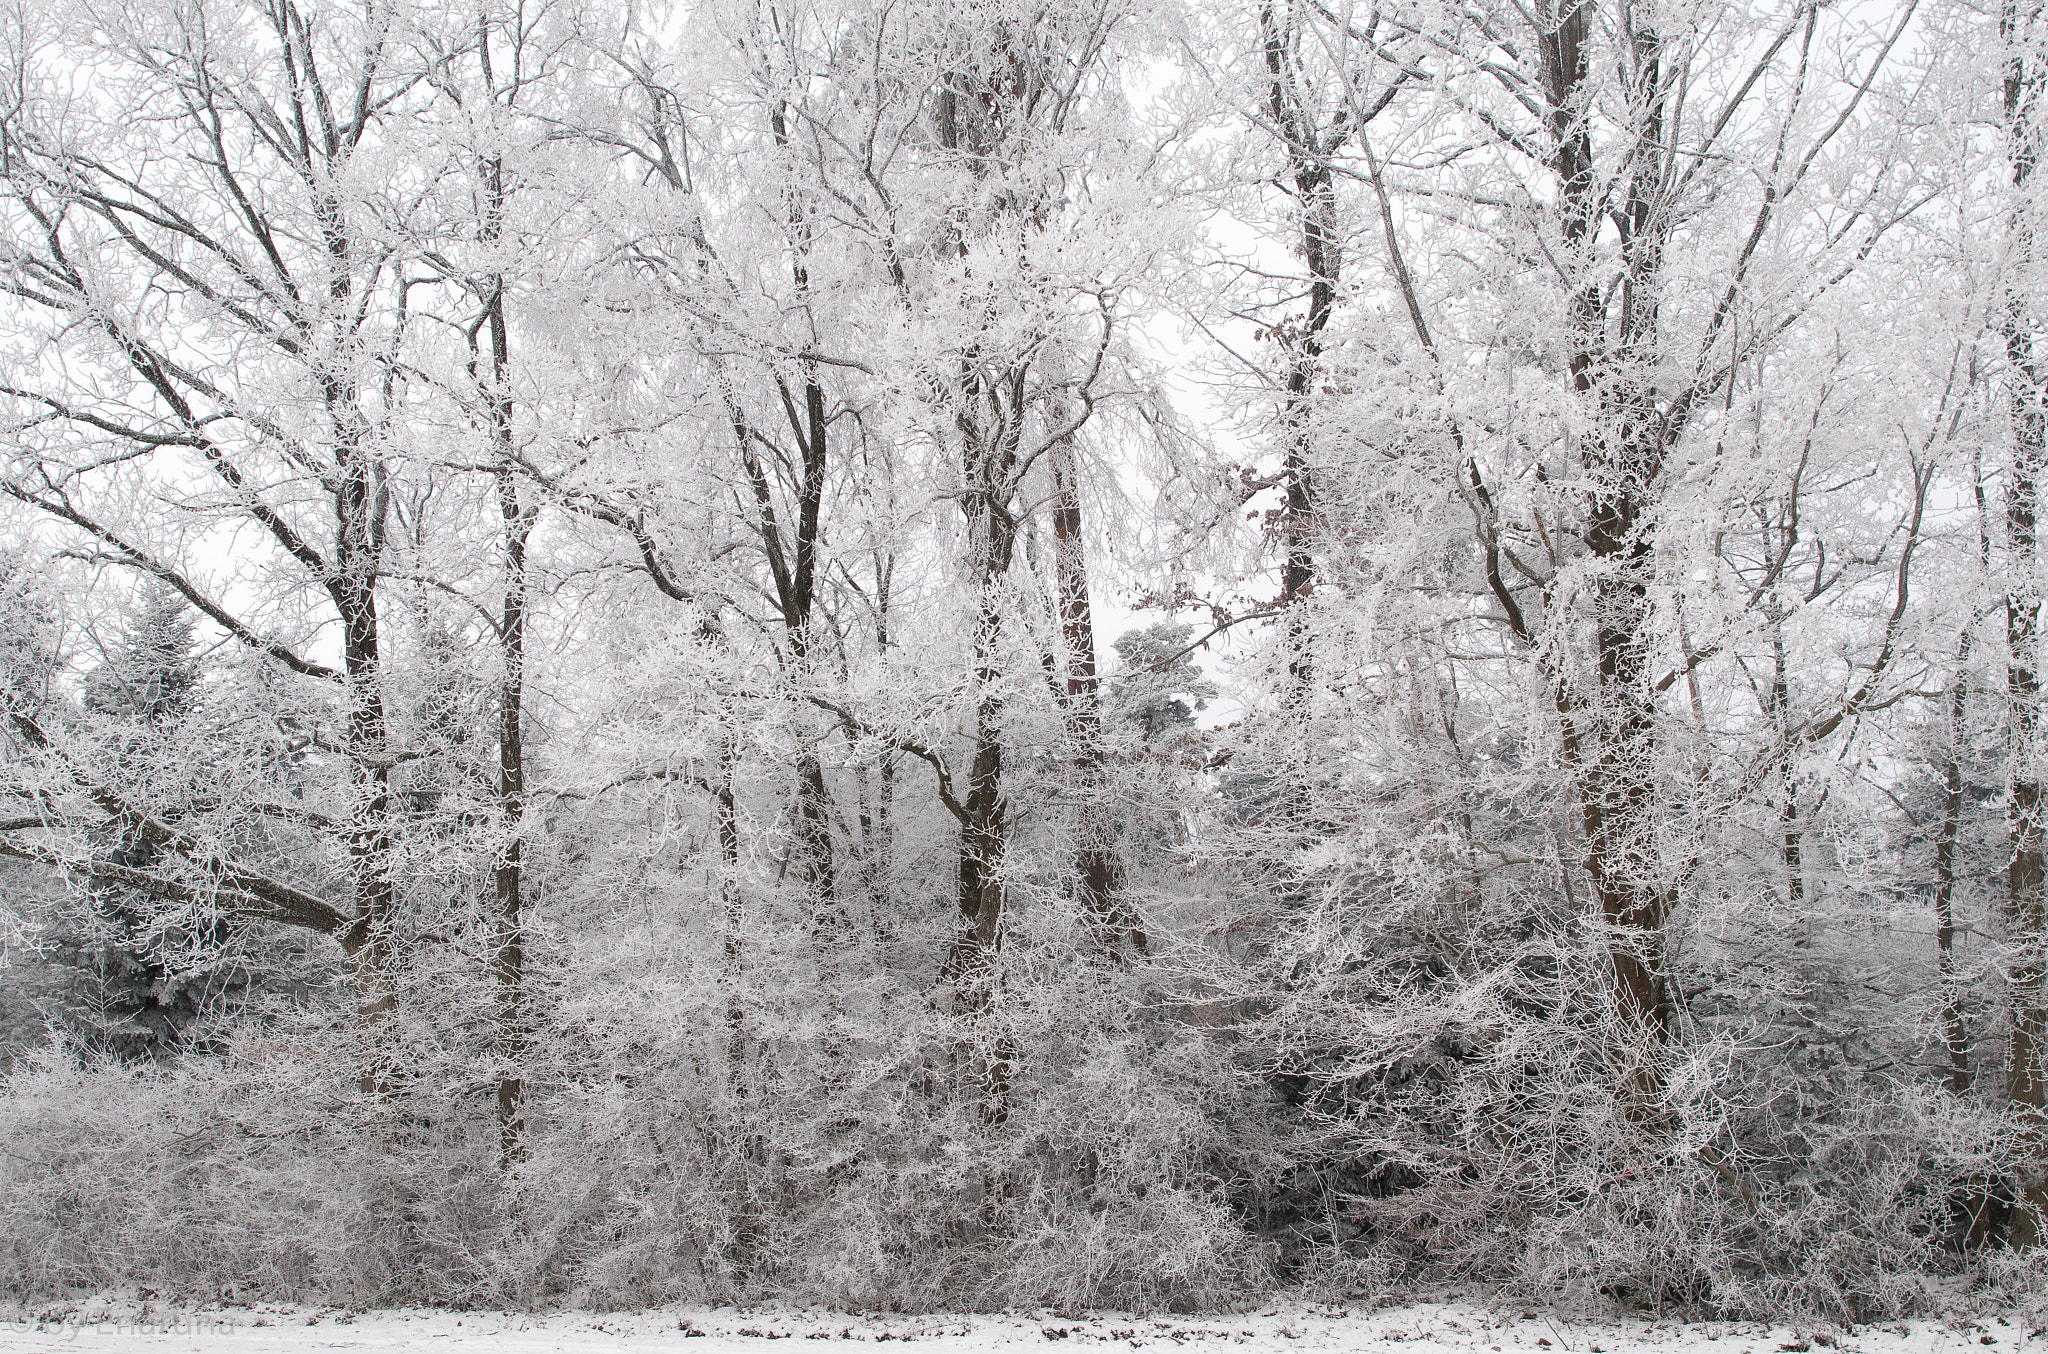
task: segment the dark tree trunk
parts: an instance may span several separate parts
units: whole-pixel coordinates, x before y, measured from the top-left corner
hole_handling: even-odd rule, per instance
[[[387,493],[369,446],[370,438],[353,383],[331,378],[325,382],[328,418],[334,431],[337,463],[335,552],[327,590],[341,620],[348,713],[346,743],[353,791],[349,819],[349,860],[355,912],[342,940],[353,970],[360,1023],[370,1036],[373,1049],[360,1081],[364,1092],[381,1095],[392,1091],[399,1071],[378,1044],[383,1026],[399,1005],[394,970],[397,944],[391,930],[395,896],[388,729],[382,689],[381,649],[376,591],[381,571]],[[340,302],[350,291],[346,272],[338,268],[330,289]],[[346,257],[347,244],[334,240],[329,246]]]
[[[1934,902],[1939,979],[1941,986],[1941,1026],[1948,1066],[1947,1083],[1952,1094],[1961,1095],[1968,1091],[1971,1080],[1969,1037],[1962,1005],[1955,950],[1954,894],[1956,879],[1956,853],[1965,798],[1965,783],[1960,762],[1967,689],[1964,672],[1970,652],[1967,632],[1959,651],[1958,672],[1949,697],[1943,804],[1935,845],[1935,885]]]
[[[748,1107],[752,1089],[749,1077],[744,943],[745,905],[741,887],[740,846],[735,779],[737,760],[737,733],[729,729],[722,734],[718,752],[716,778],[710,785],[718,850],[722,964],[721,983],[725,990],[726,1077],[731,1106],[730,1157],[738,1203],[733,1215],[732,1261],[743,1274],[753,1265],[761,1228],[760,1206],[756,1193],[756,1167],[761,1155],[758,1126],[751,1121]]]
[[[349,873],[354,901],[350,923],[340,937],[352,970],[360,1026],[371,1037],[372,1051],[360,1079],[364,1093],[382,1095],[393,1089],[398,1069],[377,1045],[383,1025],[396,1010],[395,943],[391,930],[395,888],[390,866],[393,846],[385,715],[381,691],[381,670],[374,588],[351,583],[335,589],[344,627],[344,653],[349,706],[347,747],[352,789],[348,834]],[[367,553],[363,545],[344,545],[337,551],[337,564],[346,575],[352,557]],[[344,542],[360,530],[344,525]]]
[[[1015,519],[1012,514],[1017,404],[1011,418],[991,417],[999,432],[993,440],[985,437],[976,402],[969,402],[960,415],[973,587],[978,600],[973,646],[975,700],[967,792],[961,801],[957,885],[962,924],[945,967],[966,1012],[984,1014],[994,1006],[1006,900],[1004,871],[1008,837],[1008,803],[1003,791],[1005,740],[1000,641],[1003,627],[1001,588],[1015,549]],[[1005,1121],[1014,1055],[1005,1036],[997,1029],[981,1058],[983,1121],[991,1126]]]
[[[1069,734],[1074,744],[1074,792],[1077,797],[1075,863],[1077,891],[1084,918],[1100,943],[1119,953],[1126,942],[1143,954],[1147,939],[1134,909],[1122,895],[1122,868],[1116,852],[1116,826],[1113,807],[1105,802],[1105,762],[1096,648],[1092,620],[1078,468],[1071,441],[1063,439],[1046,453],[1054,488],[1052,518],[1055,534],[1056,587],[1067,665],[1065,696]]]
[[[500,513],[502,594],[497,630],[501,667],[497,704],[498,769],[495,787],[501,844],[493,872],[493,979],[495,991],[495,1058],[500,1068],[496,1093],[501,1166],[509,1166],[522,1155],[525,1035],[523,996],[526,956],[523,903],[523,833],[526,784],[523,742],[523,706],[529,590],[526,552],[535,514],[520,499],[509,382],[509,339],[503,275],[491,274],[482,280],[484,345],[480,353],[476,329],[471,329],[471,377],[477,384],[496,461],[494,484]],[[494,155],[482,160],[479,240],[488,247],[502,238],[506,198],[502,159]],[[488,17],[478,23],[477,41],[486,97],[496,106],[500,98],[492,68]]]
[[[1018,524],[1016,512],[1018,453],[1027,412],[1027,368],[1018,364],[991,375],[980,369],[980,354],[964,353],[947,392],[960,441],[961,507],[967,525],[966,574],[976,608],[971,647],[974,700],[966,792],[954,810],[960,829],[956,871],[957,902],[962,923],[941,970],[941,981],[951,983],[963,1011],[984,1018],[993,1013],[999,973],[997,962],[1005,924],[1008,803],[1003,792],[1006,702],[1002,693],[1003,586],[1013,560]],[[978,179],[987,176],[1004,150],[1002,116],[1011,92],[994,72],[954,75],[940,92],[936,107],[939,145],[962,158]],[[976,1050],[985,1127],[1005,1123],[1015,1052],[999,1024],[984,1022],[984,1046]],[[959,258],[969,253],[964,233],[957,230],[946,246]],[[1006,53],[1014,62],[1027,59],[1020,53]]]
[[[527,595],[526,546],[532,518],[520,505],[516,481],[509,470],[499,472],[498,485],[504,528],[505,585],[500,627],[502,672],[499,697],[499,763],[497,788],[503,848],[493,874],[496,930],[493,970],[497,993],[498,1059],[501,1068],[497,1094],[502,1160],[508,1164],[519,1156],[524,1129],[522,1061],[525,1053],[523,987],[525,964],[522,839],[525,787],[522,727]],[[494,332],[503,322],[494,317]]]
[[[1580,452],[1596,484],[1581,538],[1590,555],[1605,564],[1593,587],[1595,667],[1585,682],[1556,671],[1552,680],[1586,845],[1586,864],[1608,939],[1615,1035],[1611,1051],[1620,1094],[1632,1120],[1657,1121],[1664,1083],[1665,1047],[1672,1033],[1664,932],[1672,899],[1662,879],[1655,827],[1655,702],[1650,679],[1655,541],[1650,505],[1666,448],[1678,432],[1646,383],[1657,354],[1659,270],[1667,221],[1658,207],[1666,82],[1661,78],[1658,39],[1648,31],[1621,34],[1635,109],[1621,219],[1626,272],[1618,296],[1604,295],[1589,254],[1603,216],[1590,131],[1583,106],[1589,74],[1584,4],[1547,5],[1537,41],[1564,245],[1574,281],[1570,304],[1570,378],[1577,395],[1601,414],[1600,430],[1584,440]]]
[[[891,748],[883,750],[875,767],[872,800],[865,770],[862,774],[862,869],[869,902],[871,931],[877,943],[888,939],[893,931],[885,915],[894,868],[894,805],[897,752]],[[890,621],[895,557],[877,552],[874,558],[873,636],[877,658],[884,659],[892,644]]]
[[[795,537],[786,556],[778,542],[771,554],[792,663],[798,681],[811,679],[812,620],[817,586],[817,564],[827,463],[829,421],[819,365],[806,357],[800,363],[803,384],[800,402],[783,389],[783,408],[799,453],[800,477],[796,487]],[[816,742],[802,739],[796,770],[797,839],[812,890],[813,930],[822,955],[830,955],[846,943],[850,930],[839,899],[831,824],[831,803]],[[792,191],[787,206],[792,253],[791,270],[798,298],[808,305],[812,288],[808,265],[812,231],[805,204]],[[776,145],[787,148],[790,138],[786,108],[778,103],[771,113],[771,129]],[[778,532],[766,492],[765,474],[753,469],[765,531]]]
[[[2048,1221],[2048,1094],[2041,1064],[2048,1014],[2043,1007],[2044,882],[2043,785],[2036,769],[2040,750],[2038,654],[2040,599],[2031,583],[2015,587],[2006,596],[2007,692],[2012,730],[2007,913],[2009,960],[2006,983],[2011,1009],[2006,1093],[2020,1119],[2027,1153],[2010,1237],[2016,1247],[2035,1245]],[[2022,277],[2034,261],[2035,230],[2028,196],[2039,155],[2038,112],[2041,76],[2029,49],[2036,37],[2012,0],[2001,7],[2000,26],[2006,49],[2004,108],[2011,182],[2016,194],[2010,255],[2012,272],[2000,317],[2011,382],[2013,447],[2005,510],[2010,578],[2030,581],[2038,569],[2037,494],[2048,452],[2048,386],[2035,345],[2032,297]]]
[[[1274,331],[1286,359],[1282,420],[1284,451],[1282,478],[1286,492],[1280,523],[1284,550],[1280,599],[1287,615],[1290,706],[1305,703],[1314,671],[1305,604],[1315,585],[1314,541],[1318,517],[1312,455],[1310,413],[1321,372],[1325,332],[1335,306],[1341,277],[1341,255],[1335,183],[1330,162],[1350,133],[1340,120],[1321,126],[1307,96],[1298,47],[1303,29],[1291,14],[1283,18],[1270,3],[1259,10],[1260,37],[1268,84],[1266,111],[1286,157],[1281,179],[1299,214],[1299,247],[1309,273],[1307,312],[1299,324],[1288,322]]]

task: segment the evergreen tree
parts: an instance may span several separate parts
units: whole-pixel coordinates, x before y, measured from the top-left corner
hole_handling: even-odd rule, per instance
[[[55,665],[55,610],[40,592],[25,549],[0,550],[0,709],[28,714],[48,703],[51,675]],[[15,732],[6,720],[0,720],[0,738]]]
[[[1218,693],[1215,685],[1202,677],[1202,669],[1192,661],[1191,624],[1163,622],[1124,634],[1114,642],[1122,670],[1112,682],[1112,706],[1120,718],[1137,727],[1145,741],[1152,742],[1193,729],[1196,717]]]
[[[140,611],[125,629],[107,661],[86,679],[85,704],[89,711],[112,719],[133,721],[156,729],[171,725],[190,712],[198,681],[198,668],[192,657],[195,625],[186,601],[171,589],[158,585],[144,592]]]
[[[216,922],[201,935],[189,925],[162,925],[152,900],[136,890],[101,882],[87,888],[83,913],[72,918],[59,939],[58,956],[79,971],[64,1011],[74,1034],[91,1048],[122,1058],[164,1057],[186,1047],[192,1027],[231,990],[248,986],[241,965],[220,957],[230,937],[225,922]],[[194,656],[194,620],[184,599],[166,586],[145,590],[137,611],[116,637],[105,661],[84,680],[86,715],[125,763],[140,766],[172,754],[176,734],[195,706],[200,672]],[[105,832],[105,858],[118,865],[145,871],[158,863],[159,846],[136,824],[121,824]]]

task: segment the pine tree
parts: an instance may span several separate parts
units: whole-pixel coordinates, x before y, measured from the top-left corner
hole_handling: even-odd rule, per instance
[[[160,728],[176,722],[190,711],[198,681],[197,663],[193,661],[194,620],[184,599],[167,587],[157,586],[145,591],[140,611],[123,632],[107,662],[93,672],[86,681],[85,705],[92,713]]]
[[[238,964],[220,957],[229,939],[226,923],[217,922],[202,934],[189,925],[163,925],[150,898],[134,890],[101,881],[85,890],[83,912],[68,919],[58,939],[58,957],[78,970],[64,1013],[73,1033],[89,1048],[121,1058],[142,1059],[169,1056],[190,1044],[189,1030],[232,989],[247,987],[247,976]],[[194,620],[184,599],[166,586],[146,589],[135,614],[115,638],[105,662],[85,678],[84,705],[88,717],[124,761],[138,764],[164,756],[196,703],[200,674],[194,655]],[[145,871],[158,863],[159,847],[136,825],[122,824],[105,831],[105,860]]]
[[[1164,621],[1141,630],[1128,631],[1114,642],[1122,669],[1112,683],[1112,706],[1118,716],[1138,729],[1149,744],[1194,728],[1196,715],[1219,693],[1215,684],[1204,679],[1201,668],[1191,660],[1193,626]]]

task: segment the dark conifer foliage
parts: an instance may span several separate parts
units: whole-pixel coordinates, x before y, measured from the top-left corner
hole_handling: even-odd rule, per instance
[[[219,1018],[238,1005],[250,982],[230,917],[159,919],[157,903],[147,892],[105,880],[86,883],[78,907],[59,919],[51,939],[55,957],[77,971],[59,1012],[65,1030],[87,1050],[122,1058],[158,1058],[225,1047],[196,1026],[209,1017]],[[197,705],[200,676],[193,614],[185,599],[166,587],[147,587],[83,680],[83,732],[101,743],[115,762],[138,769],[194,752],[183,727]],[[144,874],[159,864],[162,849],[141,823],[116,819],[96,830],[107,863]]]

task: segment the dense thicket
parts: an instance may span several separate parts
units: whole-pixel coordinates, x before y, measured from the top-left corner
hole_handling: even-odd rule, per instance
[[[2048,21],[2025,5],[1611,0],[1451,3],[733,0],[654,6],[79,0],[0,20],[0,703],[0,979],[36,1012],[0,1098],[0,1286],[23,1295],[105,1283],[378,1302],[618,1304],[782,1294],[866,1306],[1227,1306],[1288,1285],[1340,1297],[1459,1277],[1575,1302],[1860,1320],[1964,1300],[2033,1301],[2048,1188],[2039,483],[2048,470],[2038,193]]]

